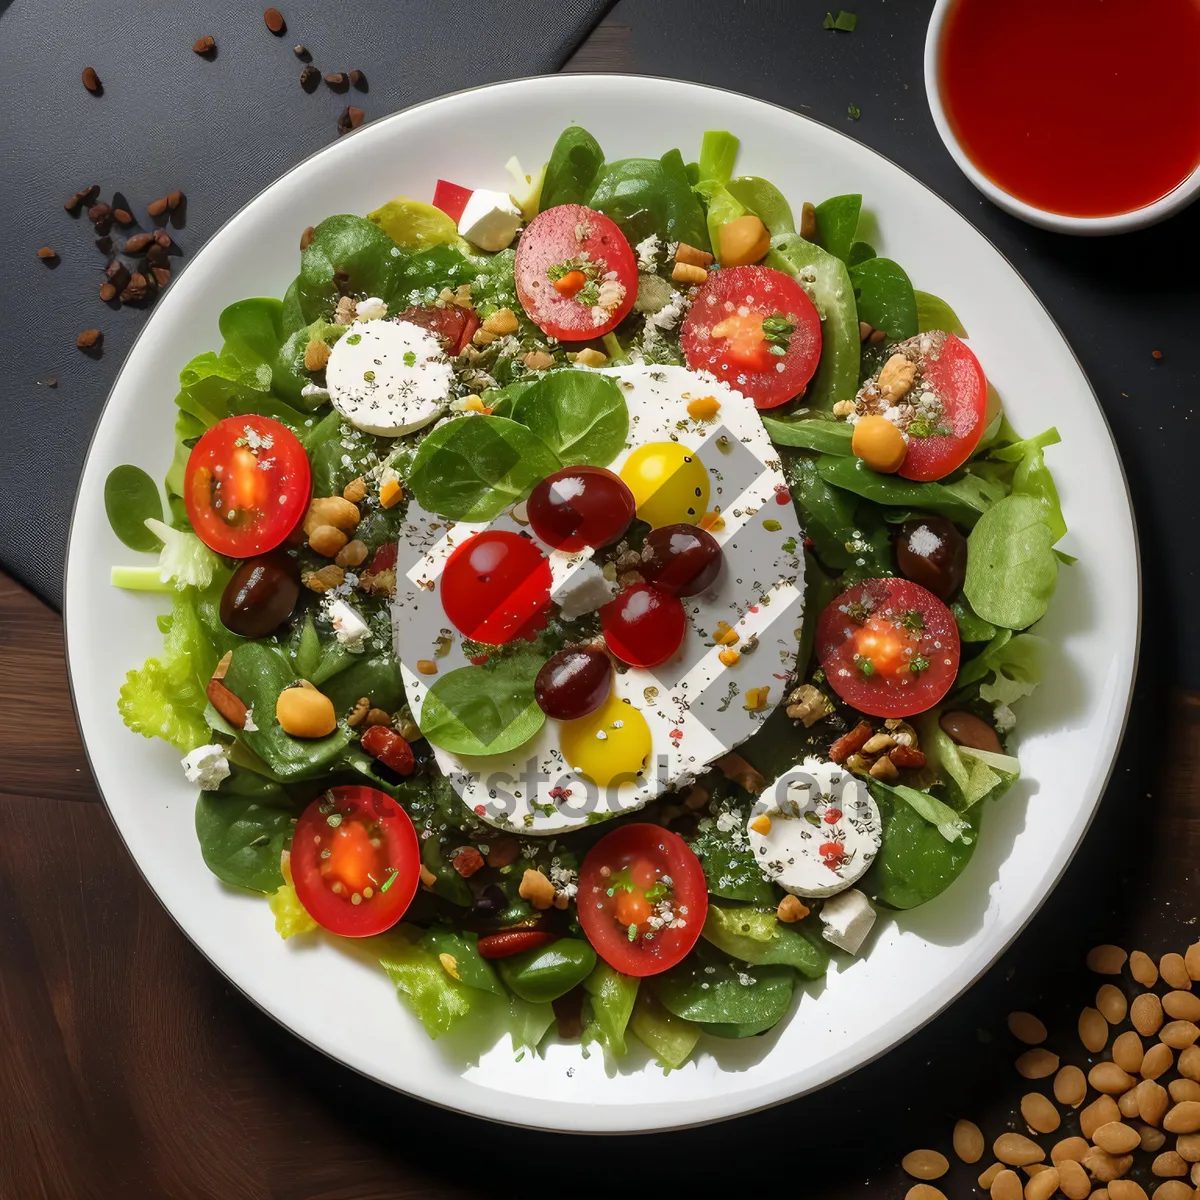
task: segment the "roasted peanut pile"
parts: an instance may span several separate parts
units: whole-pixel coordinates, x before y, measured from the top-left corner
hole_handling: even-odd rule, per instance
[[[1076,1033],[1091,1062],[1089,1071],[1061,1063],[1059,1054],[1042,1044],[1050,1037],[1045,1024],[1032,1013],[1010,1012],[1007,1029],[1025,1047],[1014,1063],[1021,1078],[1041,1085],[1022,1096],[1019,1113],[1028,1133],[1003,1132],[991,1143],[992,1162],[978,1175],[978,1192],[997,1200],[1047,1200],[1058,1195],[1073,1200],[1189,1200],[1200,1196],[1200,995],[1194,985],[1200,978],[1200,941],[1183,953],[1166,953],[1156,962],[1141,950],[1129,954],[1115,945],[1097,945],[1087,956],[1088,969],[1105,980],[1078,1016]],[[935,1149],[916,1149],[903,1158],[903,1170],[916,1181],[904,1200],[946,1200],[946,1194],[933,1183],[949,1171],[949,1158]],[[986,1162],[987,1138],[976,1123],[962,1118],[955,1125],[950,1138],[953,1153],[966,1164]],[[1078,1126],[1079,1134],[1065,1137],[1064,1120]]]

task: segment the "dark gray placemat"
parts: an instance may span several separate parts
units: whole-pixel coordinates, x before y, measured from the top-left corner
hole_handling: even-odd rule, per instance
[[[471,4],[410,0],[394,2],[275,0],[289,25],[283,37],[272,36],[263,20],[264,5],[244,0],[208,0],[204,5],[128,0],[99,5],[82,0],[17,0],[8,7],[0,0],[0,206],[12,231],[3,279],[9,333],[0,406],[0,564],[58,606],[68,519],[83,458],[99,408],[147,313],[134,307],[111,311],[98,297],[106,258],[95,246],[86,214],[72,219],[62,208],[67,196],[95,182],[107,201],[119,189],[146,226],[145,205],[176,187],[187,193],[186,226],[170,230],[187,258],[237,209],[282,172],[335,138],[337,116],[350,103],[376,118],[430,97],[487,82],[556,70],[607,8],[610,0],[474,0]],[[302,91],[295,44],[304,44],[323,72],[362,70],[369,90],[335,94],[322,83],[312,95]],[[76,335],[89,327],[104,331],[103,355],[93,360],[75,348]],[[93,66],[103,82],[103,95],[91,96],[80,83],[85,66]],[[191,48],[204,34],[216,38],[216,55],[200,58]],[[43,244],[56,249],[61,261],[51,269],[35,256]]]

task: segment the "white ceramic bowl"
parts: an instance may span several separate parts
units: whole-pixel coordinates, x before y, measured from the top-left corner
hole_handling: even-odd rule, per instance
[[[191,261],[161,299],[114,384],[83,471],[69,546],[65,593],[68,658],[79,721],[95,775],[113,819],[150,886],[198,949],[253,1001],[300,1037],[356,1070],[414,1096],[481,1117],[549,1129],[606,1133],[683,1127],[751,1111],[818,1088],[887,1051],[935,1015],[986,970],[1047,897],[1083,836],[1108,777],[1124,724],[1135,664],[1139,617],[1138,565],[1133,521],[1117,453],[1086,378],[1055,325],[1011,265],[950,206],[887,160],[831,129],[769,104],[709,88],[657,79],[568,75],[513,82],[447,97],[366,125],[289,172],[238,213]],[[161,478],[173,448],[175,375],[190,356],[218,345],[217,314],[231,301],[258,294],[281,296],[297,269],[299,232],[332,212],[366,212],[400,192],[426,198],[439,177],[505,190],[503,163],[514,152],[526,165],[539,163],[571,119],[588,125],[611,157],[660,153],[675,145],[692,158],[705,128],[733,129],[744,141],[738,170],[771,178],[795,202],[859,190],[878,219],[879,245],[908,268],[916,285],[952,302],[1018,430],[1032,433],[1057,423],[1065,444],[1049,451],[1071,532],[1064,545],[1080,562],[1066,570],[1043,630],[1052,649],[1045,683],[1021,711],[1020,754],[1026,778],[987,814],[976,856],[950,890],[920,910],[882,919],[861,960],[844,959],[822,984],[799,989],[793,1014],[765,1038],[705,1043],[685,1068],[665,1076],[638,1045],[611,1076],[598,1052],[583,1060],[577,1045],[552,1042],[542,1055],[515,1061],[506,1041],[429,1040],[360,943],[314,938],[307,947],[279,940],[263,899],[222,886],[203,865],[193,829],[194,796],[169,745],[136,737],[121,724],[114,701],[125,673],[162,648],[154,620],[167,598],[110,588],[110,567],[136,558],[109,530],[102,500],[104,477],[117,463],[134,462]]]
[[[1187,207],[1200,195],[1200,165],[1170,192],[1151,203],[1128,212],[1098,217],[1076,217],[1053,212],[1028,204],[1002,189],[977,167],[961,145],[947,116],[942,100],[939,64],[941,40],[949,14],[957,0],[937,0],[928,27],[924,53],[924,76],[929,106],[940,137],[958,166],[976,188],[995,204],[1023,221],[1057,232],[1085,236],[1098,236],[1123,233],[1158,223]]]

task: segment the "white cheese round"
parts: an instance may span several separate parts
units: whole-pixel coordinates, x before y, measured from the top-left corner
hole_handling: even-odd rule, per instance
[[[766,878],[794,894],[807,897],[827,897],[850,887],[867,871],[881,846],[881,821],[879,811],[864,781],[835,764],[809,758],[780,777],[758,797],[747,822],[748,836],[757,863]]]
[[[400,436],[419,429],[435,419],[449,403],[453,370],[433,333],[410,322],[378,319],[353,323],[332,348],[326,369],[326,384],[332,404],[342,416],[359,430],[383,436]]]
[[[716,380],[681,367],[637,365],[605,370],[621,387],[631,418],[627,443],[607,468],[617,473],[633,451],[646,443],[676,441],[691,449],[710,475],[709,510],[719,510],[723,521],[711,529],[725,556],[725,566],[710,592],[684,600],[688,626],[678,654],[650,669],[627,668],[614,675],[613,693],[639,711],[649,727],[652,753],[639,778],[612,785],[603,796],[564,760],[559,722],[548,719],[536,737],[510,753],[466,760],[435,747],[436,760],[464,801],[480,818],[500,828],[548,836],[637,809],[665,791],[686,786],[716,759],[751,736],[783,698],[794,666],[803,607],[802,535],[775,450],[751,401]],[[426,696],[438,677],[467,664],[462,638],[445,616],[438,585],[446,559],[456,546],[486,527],[532,536],[521,504],[486,525],[450,521],[426,512],[410,500],[399,542],[392,632],[407,696],[418,724]],[[603,601],[590,551],[568,556],[544,546],[552,571],[551,594],[572,613]],[[740,657],[734,666],[723,665],[715,635],[720,621],[736,633]],[[688,404],[711,397],[720,403],[713,420],[693,419]],[[417,670],[418,660],[436,664],[437,676]]]

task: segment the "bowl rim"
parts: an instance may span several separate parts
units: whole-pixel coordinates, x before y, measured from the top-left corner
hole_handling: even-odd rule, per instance
[[[868,1038],[852,1061],[820,1083],[753,1100],[744,1107],[678,1119],[673,1113],[667,1119],[632,1127],[617,1120],[577,1120],[556,1125],[496,1110],[468,1110],[457,1103],[384,1079],[306,1035],[253,994],[189,934],[182,921],[150,881],[141,861],[132,851],[99,780],[96,787],[115,830],[140,877],[187,941],[245,1000],[303,1044],[376,1085],[443,1110],[518,1129],[575,1136],[642,1135],[686,1130],[741,1118],[814,1094],[874,1063],[929,1025],[981,979],[1026,929],[1060,883],[1088,833],[1115,772],[1118,754],[1128,727],[1139,669],[1144,612],[1143,577],[1139,531],[1127,474],[1112,427],[1080,359],[1057,321],[1009,257],[968,218],[929,185],[886,155],[837,128],[788,107],[727,88],[669,77],[618,72],[571,73],[567,78],[582,85],[595,80],[623,80],[705,91],[737,97],[816,125],[848,141],[916,182],[932,200],[948,207],[1008,267],[1061,340],[1083,379],[1112,448],[1128,510],[1134,565],[1133,626],[1126,695],[1113,727],[1115,736],[1111,758],[1102,777],[1096,781],[1096,795],[1082,817],[1076,838],[1039,898],[1002,943],[991,947],[986,960],[937,999],[904,1034],[881,1045]],[[64,590],[63,623],[65,656],[71,702],[78,724],[80,705],[72,662],[83,649],[70,637],[71,552],[82,505],[82,487],[103,420],[118,393],[134,351],[153,322],[153,312],[135,336],[104,401],[88,443],[68,527],[68,552],[63,568]],[[456,96],[533,84],[553,87],[561,75],[522,77],[455,90],[393,111],[363,129],[376,130],[384,123]],[[278,175],[234,211],[194,253],[187,271],[215,241],[268,191],[321,155],[331,153],[348,139],[343,138],[317,149]],[[91,745],[83,739],[84,754],[96,780]]]
[[[966,152],[954,131],[942,100],[939,68],[940,46],[950,12],[960,0],[936,0],[927,29],[923,58],[926,95],[931,115],[941,140],[959,168],[972,184],[997,206],[1023,221],[1052,231],[1082,236],[1101,236],[1128,232],[1158,223],[1187,207],[1200,195],[1200,163],[1169,192],[1148,204],[1126,212],[1094,217],[1078,217],[1047,210],[1020,200],[999,186],[978,168]]]

